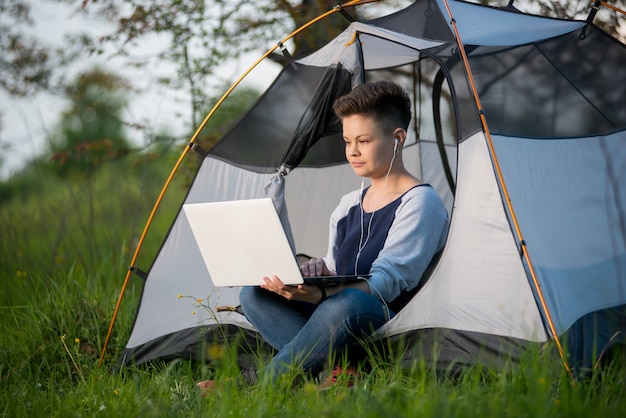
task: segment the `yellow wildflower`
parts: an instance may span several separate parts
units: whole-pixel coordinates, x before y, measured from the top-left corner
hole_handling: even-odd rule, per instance
[[[77,344],[80,344],[80,339],[79,338],[75,338],[74,342]]]
[[[217,360],[223,357],[224,353],[224,348],[220,344],[214,343],[215,344],[211,344],[208,348],[208,352],[207,352],[209,359],[213,360]]]

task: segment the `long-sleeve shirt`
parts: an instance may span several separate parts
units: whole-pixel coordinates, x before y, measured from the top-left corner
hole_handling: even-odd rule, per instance
[[[330,218],[329,246],[327,255],[324,259],[328,267],[340,274],[371,274],[368,283],[372,295],[388,303],[393,301],[403,293],[411,290],[416,287],[433,258],[444,246],[448,230],[448,216],[444,205],[436,191],[426,183],[414,187],[392,202],[374,212],[362,212],[361,207],[361,200],[365,193],[360,190],[356,190],[343,196]]]

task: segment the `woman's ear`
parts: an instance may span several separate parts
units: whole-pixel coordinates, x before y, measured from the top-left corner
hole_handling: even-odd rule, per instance
[[[394,149],[399,147],[404,144],[407,134],[406,130],[405,130],[401,128],[396,128],[393,133],[395,142],[394,145]]]

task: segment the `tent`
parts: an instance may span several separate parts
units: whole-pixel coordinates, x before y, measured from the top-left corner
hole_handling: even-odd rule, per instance
[[[184,202],[191,203],[272,196],[298,255],[322,256],[327,246],[327,220],[340,196],[361,184],[344,160],[340,123],[329,108],[335,98],[367,80],[393,79],[412,93],[414,116],[405,153],[405,163],[420,179],[433,185],[445,201],[452,221],[447,242],[439,261],[414,298],[394,319],[377,331],[377,338],[388,346],[401,345],[404,364],[419,360],[441,368],[454,364],[499,364],[504,359],[517,359],[526,347],[554,344],[569,370],[591,368],[612,344],[623,343],[626,324],[626,200],[626,171],[626,46],[593,24],[593,11],[587,21],[553,19],[522,13],[512,7],[496,8],[454,0],[418,0],[405,9],[366,22],[352,21],[339,36],[312,54],[292,60],[257,101],[210,150],[197,150],[193,138],[188,149],[200,151],[204,157]],[[141,364],[156,359],[203,356],[201,347],[208,341],[236,338],[253,350],[266,345],[238,308],[238,288],[214,288],[182,210],[177,216],[151,266],[131,266],[128,274],[144,272],[144,286],[135,321],[120,364]],[[198,297],[208,309],[197,309]]]

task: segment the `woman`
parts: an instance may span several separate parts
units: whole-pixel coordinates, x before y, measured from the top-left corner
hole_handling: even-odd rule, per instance
[[[300,266],[304,276],[344,274],[371,274],[370,279],[355,283],[326,287],[306,285],[293,286],[285,285],[278,276],[264,277],[262,286],[241,289],[240,300],[245,315],[267,342],[277,350],[277,354],[261,372],[276,378],[296,364],[312,375],[322,371],[330,356],[342,353],[354,341],[368,336],[394,316],[409,298],[434,256],[443,248],[448,230],[447,212],[437,193],[408,172],[403,164],[402,151],[411,117],[411,100],[402,88],[391,82],[374,82],[361,85],[335,102],[333,109],[342,122],[346,157],[356,175],[369,180],[371,185],[352,192],[343,197],[330,218],[329,248],[326,257],[312,259]],[[250,383],[256,383],[256,373],[249,371],[243,377]],[[216,385],[213,381],[199,382],[201,389],[211,389]]]

